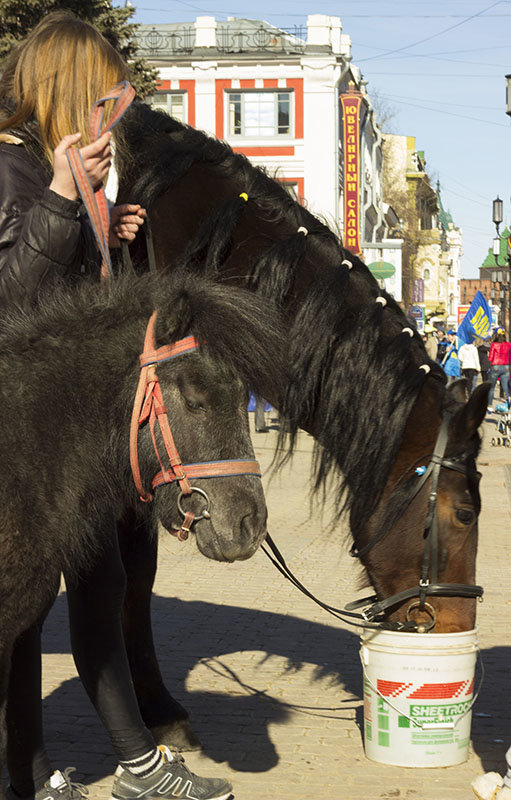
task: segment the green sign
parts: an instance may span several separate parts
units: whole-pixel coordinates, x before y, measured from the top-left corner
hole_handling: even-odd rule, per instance
[[[373,262],[367,266],[371,272],[376,279],[380,280],[392,277],[395,273],[396,269],[394,265],[386,261],[380,260],[381,261]]]

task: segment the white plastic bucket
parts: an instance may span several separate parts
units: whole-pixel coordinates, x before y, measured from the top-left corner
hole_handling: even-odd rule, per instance
[[[410,767],[446,767],[467,761],[474,690],[475,668],[478,650],[477,631],[443,634],[425,634],[367,630],[362,634],[360,655],[363,667],[364,689],[364,741],[366,756],[372,760],[392,765]]]

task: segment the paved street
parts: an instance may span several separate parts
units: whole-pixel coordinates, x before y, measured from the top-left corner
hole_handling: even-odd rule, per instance
[[[485,588],[485,601],[477,610],[485,678],[474,712],[469,762],[459,766],[441,769],[402,769],[378,764],[365,759],[361,734],[361,675],[357,633],[322,611],[284,580],[260,551],[248,562],[227,565],[210,562],[198,553],[192,540],[183,544],[168,536],[163,538],[154,600],[154,629],[163,675],[174,695],[190,710],[194,727],[203,739],[204,751],[187,756],[191,768],[202,774],[230,776],[237,800],[369,800],[399,798],[410,800],[464,800],[471,797],[470,780],[482,771],[503,768],[505,748],[511,742],[511,695],[509,691],[510,639],[510,544],[511,449],[489,447],[492,423],[485,423],[485,443],[479,463],[483,473],[478,580]],[[303,434],[293,464],[266,483],[270,529],[294,571],[312,591],[336,606],[357,597],[359,571],[348,554],[346,531],[327,532],[328,514],[309,507],[308,480],[312,439]],[[57,766],[77,766],[76,779],[89,783],[93,800],[107,800],[115,764],[107,739],[76,677],[68,642],[65,603],[61,595],[47,623],[44,642],[44,686],[47,739]],[[256,454],[266,470],[271,462],[276,434],[273,430],[266,434],[254,434]]]

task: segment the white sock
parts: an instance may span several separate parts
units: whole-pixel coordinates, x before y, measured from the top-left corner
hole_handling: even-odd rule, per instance
[[[131,774],[137,777],[146,778],[156,773],[163,763],[163,756],[158,747],[156,747],[145,754],[137,758],[126,761],[120,761],[120,765]]]

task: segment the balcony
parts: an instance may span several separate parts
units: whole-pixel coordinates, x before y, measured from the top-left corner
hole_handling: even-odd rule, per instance
[[[240,20],[235,21],[239,24],[225,23],[218,23],[212,39],[206,47],[197,44],[197,31],[194,25],[175,24],[152,26],[140,26],[135,38],[137,49],[137,56],[149,59],[165,59],[182,56],[209,57],[220,54],[265,54],[269,56],[282,55],[299,55],[305,53],[307,29],[301,25],[290,29],[284,29],[262,24],[250,26],[249,21],[243,20],[244,26],[239,25]]]
[[[217,29],[217,49],[222,53],[264,52],[272,54],[300,54],[305,52],[306,42],[306,29],[301,26],[296,26],[292,29],[279,29],[262,25],[257,28],[242,28],[236,29],[230,26],[220,24]]]
[[[166,58],[182,54],[191,54],[195,46],[196,31],[194,26],[165,26],[161,25],[157,27],[141,26],[135,37],[137,48],[137,56],[145,58]],[[167,31],[167,27],[172,29]]]

